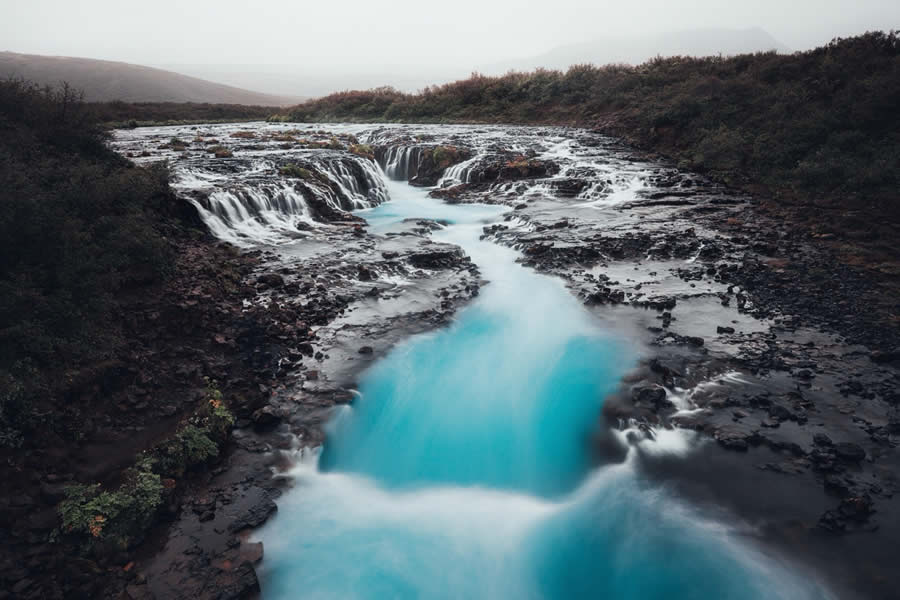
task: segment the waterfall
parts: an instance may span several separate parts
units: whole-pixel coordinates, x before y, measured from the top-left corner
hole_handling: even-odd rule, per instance
[[[462,183],[471,183],[471,180],[473,171],[472,167],[478,163],[485,155],[477,155],[469,159],[451,166],[445,172],[438,182],[437,187],[447,187]]]
[[[393,145],[386,148],[380,158],[380,162],[385,174],[389,179],[408,181],[414,177],[418,172],[419,165],[422,154],[421,148],[414,146],[407,146]]]
[[[302,166],[314,176],[307,179],[278,175],[276,164],[270,161],[257,161],[241,172],[224,177],[210,170],[217,164],[200,162],[183,168],[178,172],[174,186],[197,208],[201,217],[215,236],[237,245],[246,246],[261,243],[281,244],[303,235],[302,231],[319,225],[330,218],[330,213],[341,213],[376,206],[388,200],[388,192],[377,164],[359,157],[334,153],[304,154]]]

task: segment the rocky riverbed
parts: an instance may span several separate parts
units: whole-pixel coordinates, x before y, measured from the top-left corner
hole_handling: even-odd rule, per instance
[[[184,294],[171,305],[193,307],[240,302],[203,326],[224,356],[194,369],[222,380],[239,416],[230,449],[216,467],[187,485],[170,521],[122,563],[104,566],[118,573],[109,589],[133,598],[250,597],[260,588],[253,568],[265,553],[248,535],[273,513],[286,480],[276,477],[299,448],[320,446],[333,407],[353,401],[356,381],[366,367],[408,336],[444,326],[484,285],[476,266],[457,247],[433,241],[430,234],[443,226],[441,217],[406,221],[385,232],[366,227],[366,209],[390,200],[384,176],[431,188],[430,195],[447,202],[506,206],[503,216],[484,225],[483,238],[518,250],[524,266],[560,277],[607,327],[634,341],[642,357],[614,395],[606,399],[591,442],[598,465],[622,460],[629,444],[642,449],[641,472],[727,522],[742,523],[746,537],[819,573],[843,597],[888,598],[898,583],[889,551],[900,537],[896,497],[900,342],[877,286],[854,267],[836,262],[820,241],[759,211],[758,201],[639,154],[609,138],[580,129],[458,126],[324,126],[243,124],[130,130],[117,133],[115,147],[139,163],[167,159],[172,165],[176,191],[193,205],[212,233],[242,250],[229,259],[243,263],[232,289]],[[678,452],[651,452],[642,442],[674,429],[689,432],[690,447]],[[229,351],[240,354],[246,372],[228,374]],[[252,318],[258,325],[247,330],[237,325]],[[185,255],[200,264],[216,257]]]

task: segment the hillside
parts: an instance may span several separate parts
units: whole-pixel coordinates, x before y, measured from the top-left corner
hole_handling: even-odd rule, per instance
[[[595,40],[556,47],[545,53],[529,58],[486,66],[483,72],[500,74],[512,70],[528,70],[536,68],[563,69],[575,64],[639,64],[658,56],[726,56],[774,50],[781,53],[788,52],[789,48],[761,28],[736,29],[707,28],[703,29],[667,32],[637,36],[606,35]]]
[[[283,117],[292,121],[461,122],[580,125],[624,137],[639,147],[670,157],[682,167],[704,172],[731,185],[762,193],[776,205],[798,207],[800,218],[818,220],[823,234],[848,233],[853,239],[872,241],[893,254],[894,232],[886,224],[900,222],[896,191],[900,178],[900,162],[897,151],[900,135],[900,38],[896,32],[877,32],[835,41],[821,48],[785,56],[772,52],[710,58],[658,58],[638,66],[614,65],[602,67],[579,65],[564,71],[540,70],[494,77],[476,75],[469,79],[426,89],[420,94],[404,94],[389,88],[335,94],[299,105]],[[854,211],[838,218],[840,211]]]
[[[160,102],[234,104],[272,106],[282,106],[297,102],[300,98],[264,94],[183,75],[169,71],[125,63],[81,58],[45,56],[0,52],[0,78],[14,77],[21,78],[43,85],[57,85],[61,82],[67,82],[77,89],[84,91],[86,102],[114,101],[137,102]]]

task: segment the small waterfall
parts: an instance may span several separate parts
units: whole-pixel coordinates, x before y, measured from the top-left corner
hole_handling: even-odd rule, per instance
[[[411,146],[392,145],[386,148],[379,157],[379,161],[385,173],[390,179],[408,181],[417,175],[422,153],[421,147]]]
[[[298,235],[298,222],[305,222],[307,227],[314,225],[314,216],[306,198],[288,181],[250,186],[241,186],[229,189],[218,189],[205,196],[190,199],[213,234],[220,239],[242,246],[254,243],[275,243]]]
[[[195,164],[182,170],[175,185],[197,208],[201,217],[215,236],[238,245],[247,246],[259,243],[272,244],[282,243],[303,235],[303,231],[350,211],[377,206],[389,199],[383,176],[377,164],[363,158],[335,153],[304,154],[297,166],[313,175],[304,178],[280,176],[276,163],[269,161],[256,161],[245,170],[225,175],[208,171],[218,163]]]
[[[350,206],[333,206],[345,210],[354,210],[376,206],[388,200],[388,193],[384,184],[383,175],[377,164],[368,160],[352,159],[343,156],[332,159],[324,159],[321,164],[323,173],[336,184],[342,193],[350,202]]]
[[[444,174],[438,182],[437,187],[447,187],[462,183],[471,183],[471,180],[473,171],[472,167],[478,163],[485,155],[477,155],[469,159],[451,166],[446,170]]]

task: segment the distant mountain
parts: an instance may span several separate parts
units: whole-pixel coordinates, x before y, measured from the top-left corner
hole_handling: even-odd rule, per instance
[[[41,84],[56,85],[64,81],[79,89],[84,90],[86,101],[104,101],[121,100],[129,102],[185,102],[280,106],[295,104],[304,98],[260,93],[159,69],[125,63],[82,58],[47,56],[0,52],[0,78],[19,77]]]
[[[790,49],[760,28],[745,29],[703,29],[624,37],[625,36],[608,35],[593,41],[557,47],[543,54],[530,58],[491,64],[483,68],[486,74],[502,73],[511,70],[531,70],[538,67],[554,69],[565,69],[574,64],[591,63],[598,65],[617,63],[639,64],[656,56],[668,56],[683,55],[698,56],[731,55],[773,50],[789,53]]]

